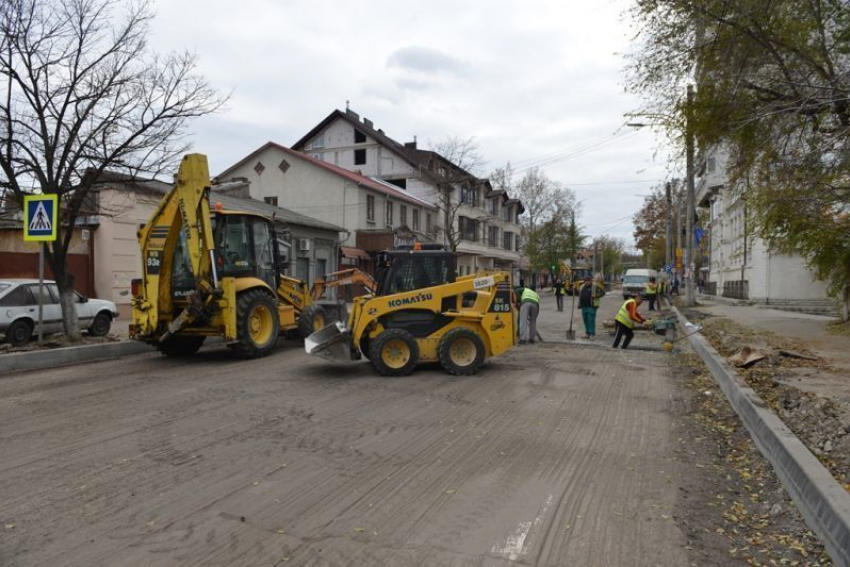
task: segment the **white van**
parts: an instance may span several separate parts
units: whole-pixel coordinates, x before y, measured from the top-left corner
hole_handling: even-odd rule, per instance
[[[622,285],[623,289],[623,298],[633,297],[645,293],[646,285],[651,278],[655,278],[658,282],[658,271],[651,269],[628,269],[623,279]]]

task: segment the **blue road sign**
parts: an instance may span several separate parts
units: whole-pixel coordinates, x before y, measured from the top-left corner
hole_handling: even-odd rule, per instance
[[[57,237],[58,195],[30,195],[24,197],[24,241],[54,241]]]

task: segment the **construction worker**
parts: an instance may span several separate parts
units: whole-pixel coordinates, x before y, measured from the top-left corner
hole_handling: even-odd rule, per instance
[[[600,281],[595,283],[591,276],[587,276],[579,290],[579,307],[581,310],[586,333],[582,338],[592,340],[595,338],[596,314],[600,305],[600,298],[605,295],[604,284]]]
[[[524,288],[520,297],[520,344],[534,343],[536,336],[536,322],[539,312],[540,297],[535,291],[533,286]]]
[[[565,292],[564,286],[564,282],[559,277],[555,281],[553,286],[556,299],[557,309],[559,312],[563,311],[563,300]]]
[[[647,320],[639,314],[637,310],[643,299],[640,295],[627,299],[623,304],[615,317],[615,326],[616,328],[613,348],[618,348],[622,338],[623,342],[622,348],[626,349],[630,343],[634,335],[634,330],[635,323],[644,324]]]
[[[648,311],[652,312],[657,310],[655,306],[658,292],[658,285],[655,277],[650,277],[648,281],[645,286],[645,295],[649,302],[649,306]]]

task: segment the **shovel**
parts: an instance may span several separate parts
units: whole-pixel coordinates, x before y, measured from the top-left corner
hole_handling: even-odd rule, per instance
[[[573,329],[573,322],[575,307],[575,298],[576,294],[575,290],[572,296],[570,323],[569,328],[566,332],[566,339],[573,341],[575,340],[575,332]]]

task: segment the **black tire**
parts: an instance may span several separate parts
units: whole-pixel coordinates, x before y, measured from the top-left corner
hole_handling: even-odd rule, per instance
[[[31,339],[33,331],[33,324],[25,320],[16,320],[9,327],[6,334],[6,341],[10,343],[13,346],[22,346],[29,342]]]
[[[160,353],[168,357],[176,358],[190,356],[195,354],[200,349],[204,342],[205,336],[171,336],[166,341],[157,343],[155,346]]]
[[[409,375],[413,370],[418,362],[419,356],[419,350],[417,341],[408,331],[401,329],[389,329],[382,332],[370,342],[370,361],[379,374],[386,376],[398,376]],[[407,348],[407,356],[405,361],[405,354],[397,349],[402,344]],[[384,351],[389,348],[389,352]]]
[[[479,335],[470,329],[460,327],[451,330],[442,338],[438,346],[438,356],[441,366],[449,373],[455,375],[471,375],[476,373],[484,362],[486,352],[484,343]]]
[[[328,317],[322,306],[314,304],[305,308],[301,313],[298,320],[299,331],[303,339],[306,338],[316,331],[324,327],[329,321]]]
[[[237,296],[237,343],[229,346],[242,358],[258,358],[270,354],[276,346],[280,330],[280,323],[275,298],[265,290],[254,288],[241,293]],[[264,336],[260,337],[253,335],[252,318],[256,316],[262,318],[258,313],[265,312],[268,316],[268,320],[263,320],[262,326],[270,325],[265,329],[258,331]]]
[[[106,312],[101,312],[96,315],[92,324],[88,330],[88,335],[99,337],[106,336],[109,332],[111,328],[112,316]]]

